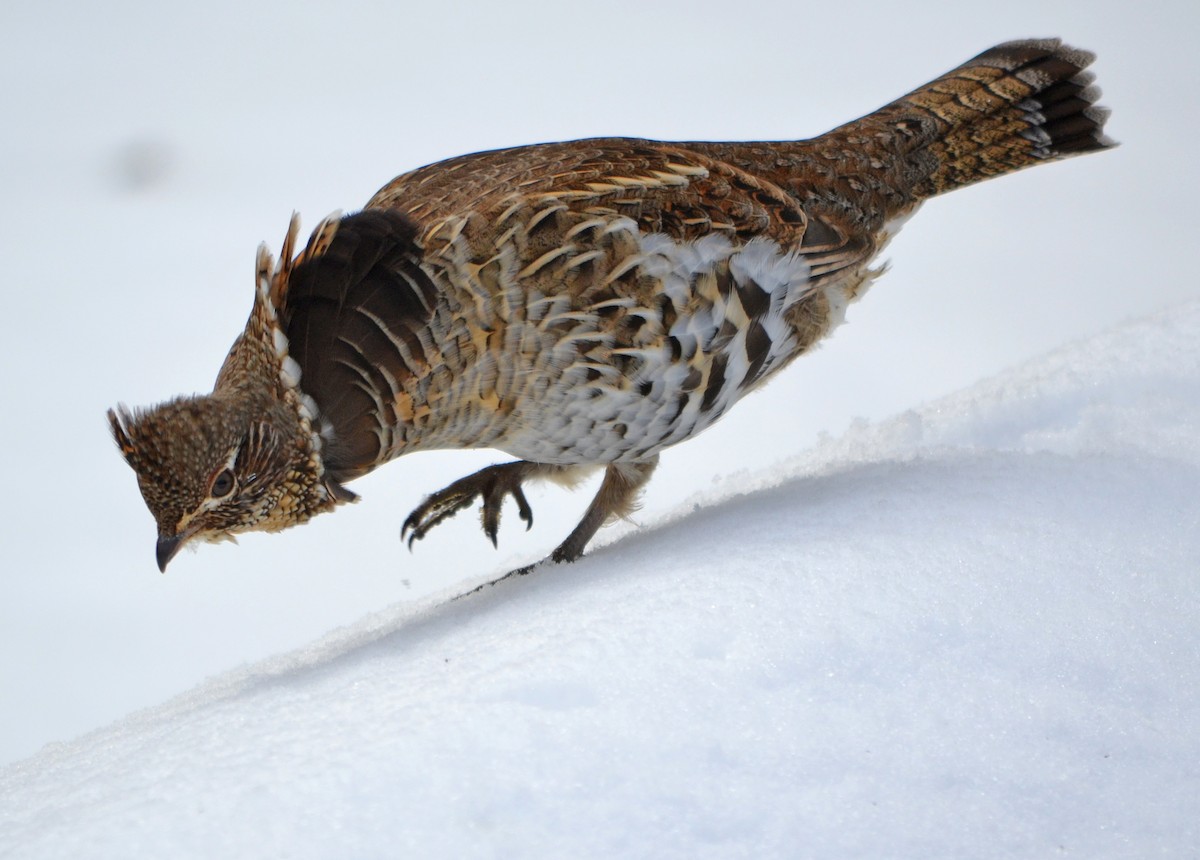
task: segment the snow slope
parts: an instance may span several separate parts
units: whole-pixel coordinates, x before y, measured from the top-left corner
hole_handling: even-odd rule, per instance
[[[175,700],[0,771],[0,855],[26,857],[956,857],[1190,857],[1200,841],[1200,301],[1062,350],[952,396],[875,425],[864,424],[765,474],[736,476],[664,521],[624,530],[572,568],[542,569],[465,598],[396,606],[291,654],[229,674]]]
[[[725,2],[565,4],[539,0],[462,4],[356,0],[338,3],[214,0],[201,4],[127,0],[105,3],[0,3],[0,101],[1,260],[7,325],[0,341],[0,392],[8,409],[0,428],[7,491],[0,503],[0,767],[187,691],[220,672],[293,650],[382,607],[426,597],[546,554],[582,513],[588,495],[548,487],[529,494],[539,516],[531,533],[509,516],[496,553],[467,515],[439,527],[410,554],[398,542],[399,524],[424,495],[505,455],[487,451],[422,452],[354,482],[364,501],[280,535],[256,534],[182,555],[162,577],[153,562],[154,526],[129,469],[114,450],[104,411],[207,390],[250,307],[256,244],[278,248],[291,212],[301,213],[306,230],[335,208],[351,212],[394,175],[441,158],[520,143],[617,134],[676,140],[768,140],[815,135],[879,106],[998,41],[1055,35],[1099,53],[1095,68],[1120,148],[982,184],[928,203],[888,248],[893,267],[830,340],[695,440],[668,452],[647,491],[641,520],[654,524],[722,474],[761,469],[813,448],[823,431],[841,437],[856,415],[875,422],[986,378],[1067,342],[1195,298],[1196,191],[1200,186],[1200,64],[1194,60],[1200,2],[1168,0],[1147,8],[1120,0],[1021,0],[947,8],[943,0],[869,4],[850,16],[842,5],[761,0],[744,10]]]

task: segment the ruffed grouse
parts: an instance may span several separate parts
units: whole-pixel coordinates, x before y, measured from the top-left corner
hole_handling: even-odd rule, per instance
[[[495,542],[502,503],[511,495],[526,523],[533,521],[521,484],[537,477],[571,481],[582,469],[605,468],[602,484],[579,524],[550,556],[557,562],[577,559],[602,523],[628,512],[664,449],[702,432],[744,396],[827,335],[879,272],[870,263],[900,225],[928,197],[1020,168],[1109,147],[1088,66],[1095,56],[1049,39],[1000,45],[875,112],[809,141],[751,143],[672,143],[635,139],[596,139],[513,148],[458,157],[406,173],[385,186],[357,214],[327,218],[295,257],[298,220],[293,218],[277,263],[260,247],[255,302],[245,331],[234,343],[210,395],[177,399],[148,410],[108,412],[113,434],[158,525],[157,562],[162,570],[183,544],[252,530],[279,531],[357,497],[343,485],[404,453],[428,449],[497,448],[522,459],[484,469],[427,498],[403,524],[413,539],[480,498],[484,532]]]

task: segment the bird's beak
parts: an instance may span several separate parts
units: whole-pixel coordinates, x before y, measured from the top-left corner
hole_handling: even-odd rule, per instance
[[[183,537],[179,535],[173,536],[160,536],[157,541],[156,548],[156,557],[158,566],[161,572],[165,573],[168,564],[177,553],[184,543]]]

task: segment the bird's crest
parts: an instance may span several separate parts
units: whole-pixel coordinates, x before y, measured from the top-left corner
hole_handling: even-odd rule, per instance
[[[265,241],[259,246],[256,263],[256,283],[258,287],[258,300],[270,308],[272,314],[276,313],[286,302],[289,278],[295,266],[306,263],[323,255],[332,242],[342,218],[342,212],[335,211],[320,222],[314,230],[304,250],[297,256],[293,256],[300,227],[300,215],[293,212],[277,263]]]

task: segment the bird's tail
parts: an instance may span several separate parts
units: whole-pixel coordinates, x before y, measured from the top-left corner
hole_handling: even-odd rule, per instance
[[[910,192],[918,200],[1025,167],[1115,146],[1102,130],[1110,111],[1095,104],[1101,92],[1093,83],[1094,75],[1084,69],[1096,58],[1093,53],[1064,45],[1057,39],[1015,41],[998,45],[872,114],[834,130],[829,138],[868,137],[892,150],[910,174]]]

